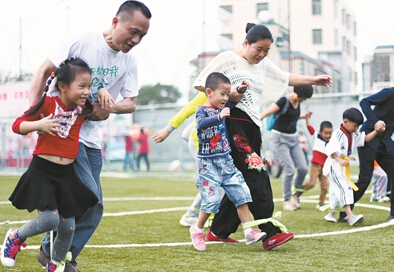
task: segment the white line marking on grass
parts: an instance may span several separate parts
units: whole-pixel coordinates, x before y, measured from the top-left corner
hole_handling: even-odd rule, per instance
[[[105,213],[104,212],[103,217],[115,217],[131,215],[136,215],[147,214],[158,213],[169,212],[174,211],[185,210],[189,207],[176,207],[172,208],[154,209],[149,210],[133,211],[124,212],[112,213]],[[19,221],[10,221],[6,224],[8,225],[17,224],[23,224],[29,221],[30,220],[23,220]]]
[[[185,210],[189,207],[176,207],[172,208],[154,209],[150,210],[134,211],[125,212],[111,213],[104,213],[103,216],[106,217],[110,217],[108,216],[115,217],[129,215],[135,215],[146,214],[157,213],[174,211]]]
[[[194,200],[194,197],[123,197],[119,198],[104,198],[104,201],[110,202],[119,201],[161,201],[169,201],[188,200]]]
[[[104,198],[104,201],[107,202],[126,201],[187,201],[194,200],[194,197],[115,197],[111,198]],[[11,202],[9,201],[0,201],[0,205],[11,205]]]
[[[368,231],[372,230],[386,227],[394,225],[394,221],[392,219],[391,221],[370,226],[366,227],[362,227],[346,230],[336,231],[320,233],[309,234],[301,235],[295,235],[294,238],[305,238],[322,237],[326,236],[339,235],[353,233],[364,231]]]
[[[190,246],[193,244],[190,242],[174,242],[170,243],[158,243],[138,244],[124,244],[94,245],[85,245],[86,248],[128,248],[149,247],[169,247],[186,246]],[[30,245],[32,246],[27,246],[24,248],[22,248],[22,250],[27,249],[38,249],[41,247],[38,245]],[[206,244],[224,244],[221,242],[206,242]],[[237,240],[240,242],[244,242],[244,240]]]
[[[328,232],[318,233],[299,235],[295,235],[294,238],[306,238],[321,237],[335,235],[339,235],[364,231],[368,231],[381,228],[387,227],[393,225],[394,225],[394,220],[392,220],[387,222],[374,225],[345,230]],[[390,207],[381,206],[368,204],[358,203],[356,203],[355,206],[368,208],[381,210],[390,211]],[[303,200],[300,202],[313,203],[315,202],[312,200]]]
[[[295,238],[308,238],[329,236],[346,234],[372,230],[387,227],[394,225],[394,220],[370,226],[354,228],[346,230],[318,233],[295,235]],[[159,243],[137,244],[124,244],[102,245],[87,245],[84,247],[91,248],[127,248],[150,247],[163,247],[190,246],[192,242],[173,242],[171,243]],[[104,213],[103,216],[108,217],[114,217],[130,215],[136,215],[156,213],[184,210],[189,207],[172,207],[174,208],[153,209],[149,210],[137,211],[124,212],[112,213]],[[390,207],[381,206],[370,204],[357,203],[355,205],[361,207],[381,210],[390,211]],[[302,197],[302,202],[307,203],[316,203],[315,196]],[[27,220],[23,221],[10,221],[9,224],[21,224],[29,221]],[[40,245],[33,245],[25,247],[27,249],[39,249]],[[282,202],[284,199],[274,199],[275,202]],[[216,244],[222,242],[205,242],[208,244]],[[244,240],[237,240],[240,242],[244,242]]]

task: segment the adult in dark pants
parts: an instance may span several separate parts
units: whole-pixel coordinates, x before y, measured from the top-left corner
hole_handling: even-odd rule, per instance
[[[360,167],[359,178],[357,184],[359,190],[354,192],[354,203],[356,203],[364,194],[370,183],[372,177],[373,171],[374,160],[376,160],[383,170],[387,173],[389,180],[393,180],[394,176],[394,145],[391,137],[393,133],[394,115],[394,87],[384,89],[375,94],[372,95],[361,100],[360,106],[367,119],[362,126],[360,130],[365,132],[366,134],[377,128],[385,126],[385,131],[380,133],[372,140],[363,146],[358,148],[358,152]],[[390,214],[387,220],[391,220],[394,219],[394,202],[391,200],[391,209]],[[344,222],[345,213],[341,212],[339,220],[340,222]],[[389,187],[388,190],[392,192],[394,183],[391,183],[391,191]]]
[[[249,209],[255,218],[271,218],[274,210],[273,195],[269,176],[266,170],[250,169],[248,164],[245,164],[244,156],[248,153],[239,148],[241,144],[230,137],[230,146],[233,151],[232,156],[235,166],[241,171],[248,185],[253,200],[260,200],[248,203]],[[226,125],[230,136],[236,134],[238,138],[249,139],[249,143],[253,151],[260,150],[261,144],[261,137],[256,137],[260,134],[260,128],[253,123],[244,120],[250,120],[245,112],[236,108],[231,110],[231,119],[226,119]],[[214,218],[210,230],[214,234],[219,237],[229,237],[232,233],[236,232],[240,222],[233,205],[226,194],[223,198],[219,211]],[[263,227],[265,232],[267,233],[267,237],[271,237],[281,233],[278,227],[274,226],[271,222],[267,222]],[[281,237],[288,239],[292,237],[284,233]],[[234,150],[237,150],[239,155],[234,156]],[[249,137],[254,134],[255,137]]]
[[[331,79],[328,75],[308,76],[287,73],[281,70],[266,57],[273,42],[272,35],[268,28],[262,25],[247,24],[246,36],[241,49],[224,51],[214,58],[203,70],[197,78],[194,87],[203,92],[207,75],[213,72],[219,72],[225,74],[230,80],[233,89],[244,95],[232,102],[238,102],[232,110],[226,120],[232,152],[231,155],[236,166],[242,173],[251,193],[253,203],[249,203],[249,208],[255,219],[262,220],[258,222],[260,230],[267,233],[268,238],[263,241],[263,248],[267,250],[280,245],[290,240],[294,235],[288,232],[285,227],[273,218],[274,203],[270,181],[267,173],[263,168],[263,161],[261,157],[261,137],[260,128],[261,122],[260,117],[262,102],[269,102],[269,96],[275,100],[286,92],[289,86],[316,85],[331,86]],[[219,241],[230,242],[235,241],[228,236],[235,232],[240,222],[235,207],[225,195],[222,201],[219,211],[215,216],[210,230],[207,234],[207,241]],[[238,87],[244,79],[251,84],[245,92],[241,92]]]

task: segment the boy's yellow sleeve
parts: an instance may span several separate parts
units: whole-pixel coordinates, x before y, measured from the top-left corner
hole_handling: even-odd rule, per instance
[[[202,106],[205,103],[206,99],[206,94],[203,92],[199,91],[199,93],[187,104],[170,119],[169,124],[172,128],[172,129],[170,127],[170,131],[174,130],[173,129],[177,129],[188,117],[195,113],[198,106]],[[169,126],[166,127],[169,128]]]

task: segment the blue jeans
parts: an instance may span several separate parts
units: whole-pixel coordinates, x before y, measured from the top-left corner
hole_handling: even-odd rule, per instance
[[[137,168],[139,171],[140,167],[140,161],[142,157],[145,160],[147,171],[150,171],[150,166],[148,157],[148,153],[142,153],[138,155],[137,160]]]
[[[123,171],[127,170],[127,169],[129,166],[132,171],[136,171],[135,170],[133,159],[133,152],[126,151],[125,154],[125,156],[123,166]]]
[[[74,165],[76,172],[85,185],[91,189],[95,193],[99,200],[97,204],[93,207],[89,208],[81,218],[76,218],[76,227],[70,251],[72,252],[72,259],[71,263],[76,267],[76,259],[81,251],[92,235],[98,226],[103,214],[103,199],[100,179],[100,175],[102,167],[102,159],[101,150],[88,147],[82,143],[79,143],[79,151],[76,159]],[[48,232],[42,241],[42,246],[44,253],[48,256],[50,256],[50,236]]]
[[[197,158],[197,171],[196,186],[201,195],[202,199],[200,210],[206,213],[217,213],[223,196],[221,188],[222,188],[228,197],[233,203],[237,207],[241,205],[252,201],[249,189],[240,171],[236,168],[230,155],[227,155],[222,157],[208,158]]]

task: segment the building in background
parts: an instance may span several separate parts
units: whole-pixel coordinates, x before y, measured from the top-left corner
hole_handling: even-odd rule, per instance
[[[271,49],[269,57],[281,68],[291,72],[317,75],[323,73],[327,73],[333,76],[333,87],[328,90],[334,92],[356,92],[357,74],[356,70],[357,52],[356,42],[357,26],[354,14],[346,4],[345,0],[335,0],[331,1],[321,0],[221,0],[219,18],[221,22],[220,49],[224,50],[239,47],[245,37],[245,27],[248,22],[266,24],[274,35],[275,45]],[[310,68],[305,69],[306,65]]]
[[[366,90],[378,91],[382,89],[394,86],[394,69],[390,69],[394,66],[394,45],[382,45],[375,48],[373,56],[366,57],[362,65],[363,79],[363,89]]]

